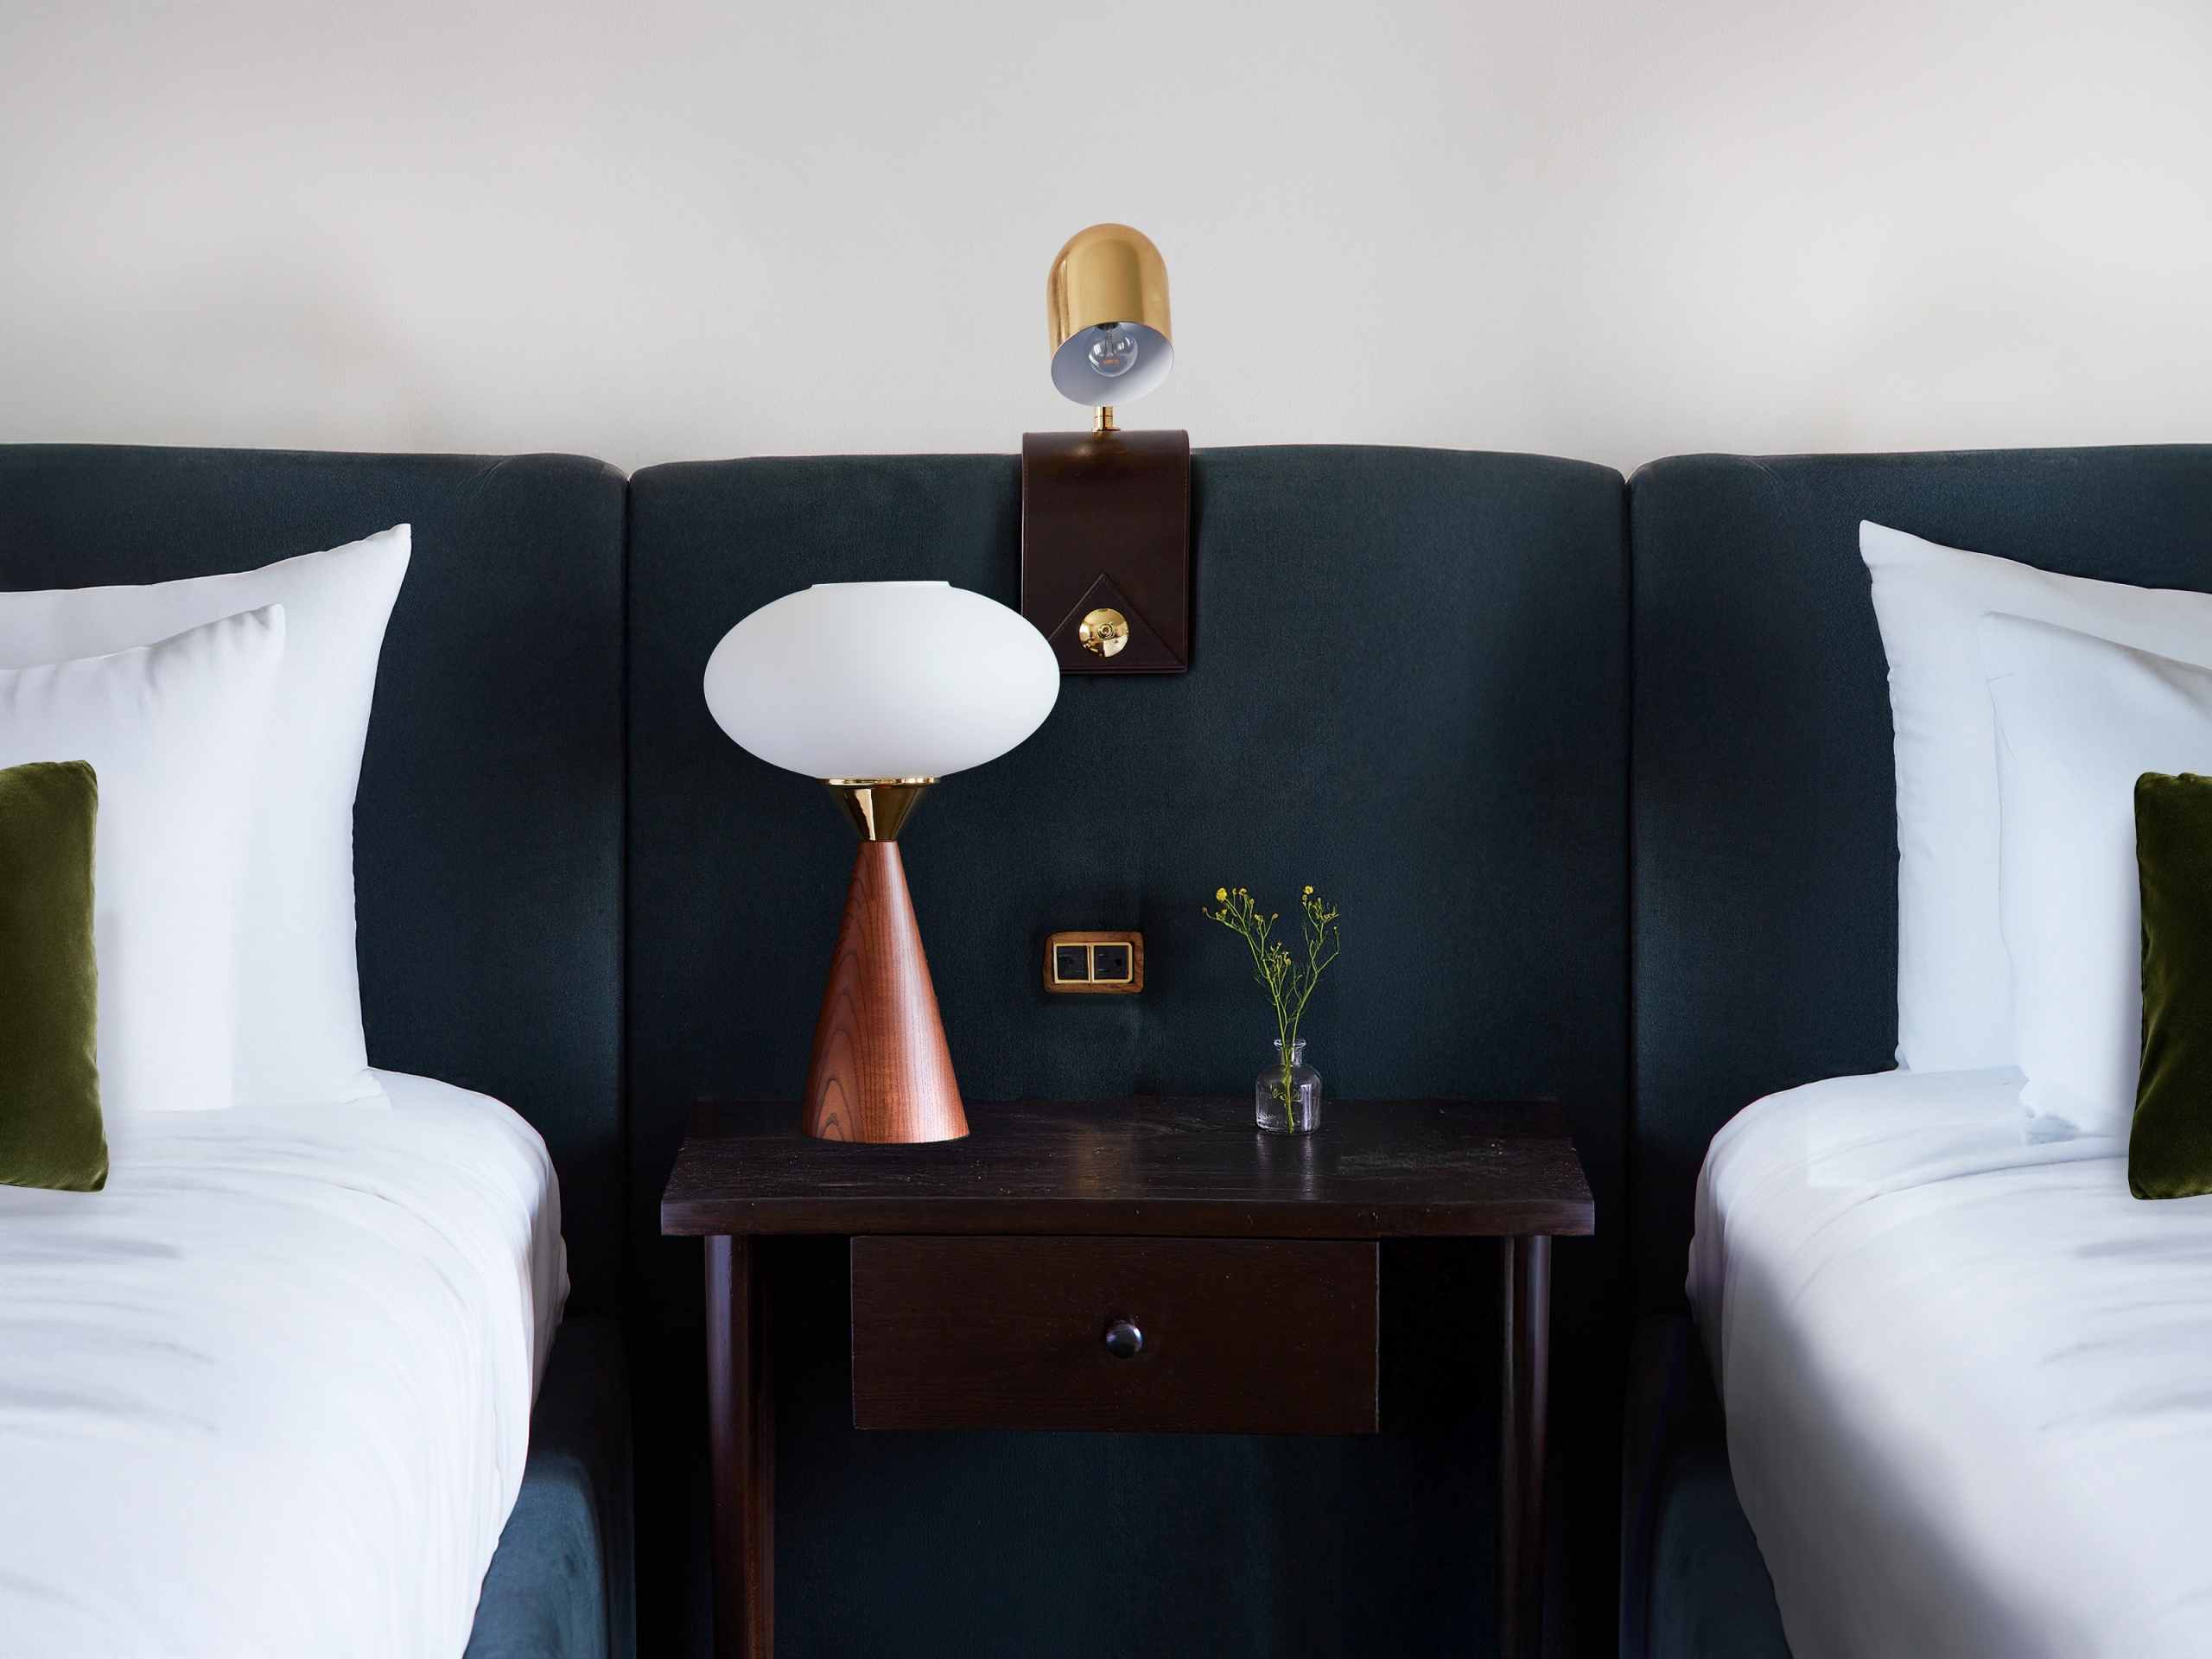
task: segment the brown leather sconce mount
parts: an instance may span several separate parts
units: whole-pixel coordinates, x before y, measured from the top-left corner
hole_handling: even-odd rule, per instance
[[[1023,437],[1021,613],[1047,638],[1065,674],[1151,674],[1186,672],[1191,656],[1190,448],[1187,431],[1111,431],[1104,433],[1030,433]]]

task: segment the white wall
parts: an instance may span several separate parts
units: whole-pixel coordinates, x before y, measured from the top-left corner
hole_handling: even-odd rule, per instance
[[[1046,382],[1042,276],[1062,239],[1095,219],[1126,219],[1155,238],[1171,269],[1179,367],[1131,422],[1188,427],[1196,442],[1361,441],[1535,449],[1631,466],[1662,453],[2212,440],[2212,9],[2196,3],[1569,0],[1563,3],[865,3],[659,0],[646,5],[0,3],[0,438],[594,453],[620,464],[745,453],[1015,448],[1021,430],[1081,423]]]

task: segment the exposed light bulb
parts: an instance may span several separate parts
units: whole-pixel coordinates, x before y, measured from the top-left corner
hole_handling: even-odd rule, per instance
[[[1118,324],[1096,326],[1087,358],[1092,371],[1102,378],[1116,378],[1127,373],[1136,363],[1140,346],[1135,333]]]

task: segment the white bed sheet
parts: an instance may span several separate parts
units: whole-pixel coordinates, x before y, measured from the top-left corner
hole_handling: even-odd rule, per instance
[[[467,1644],[481,1580],[521,1483],[533,1395],[566,1295],[557,1186],[542,1140],[499,1102],[429,1080],[380,1071],[391,1109],[335,1106],[111,1117],[111,1174],[104,1192],[79,1195],[0,1187],[0,1652],[14,1659],[225,1656],[226,1659],[457,1659]]]
[[[2062,1138],[2019,1108],[2020,1073],[2008,1071],[1834,1079],[1767,1098],[1745,1109],[1715,1137],[1700,1184],[1689,1290],[1725,1400],[1733,1478],[1770,1569],[1795,1659],[1858,1656],[2124,1656],[2131,1659],[2212,1652],[2212,1197],[2144,1203],[2127,1192],[2124,1142]]]

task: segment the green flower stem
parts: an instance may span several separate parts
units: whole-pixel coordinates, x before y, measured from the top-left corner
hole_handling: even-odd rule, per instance
[[[1300,897],[1305,962],[1300,965],[1284,945],[1269,937],[1278,914],[1262,915],[1248,890],[1220,888],[1217,893],[1217,910],[1201,910],[1204,915],[1238,933],[1246,941],[1252,957],[1255,979],[1268,993],[1278,1023],[1282,1078],[1278,1087],[1287,1122],[1294,1124],[1293,1066],[1300,1020],[1325,969],[1335,960],[1342,945],[1338,912],[1307,886]]]

